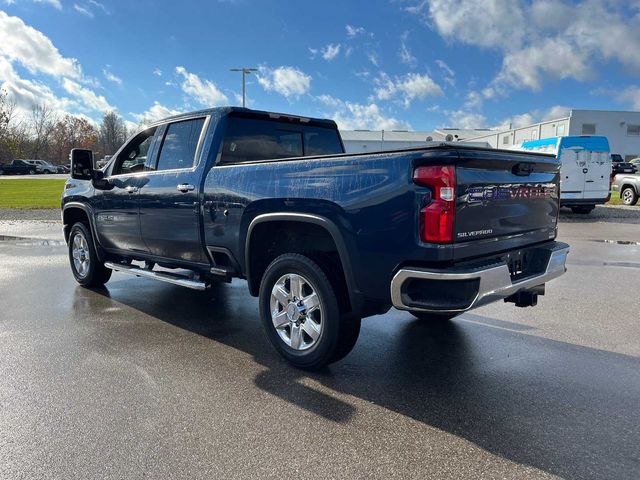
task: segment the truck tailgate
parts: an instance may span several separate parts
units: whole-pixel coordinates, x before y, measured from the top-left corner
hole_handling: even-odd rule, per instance
[[[456,168],[457,198],[454,233],[454,242],[458,244],[466,242],[476,242],[482,239],[496,244],[490,250],[500,251],[500,241],[526,235],[530,239],[540,241],[555,237],[555,233],[559,204],[559,163],[553,156],[497,150],[459,149],[460,159]]]

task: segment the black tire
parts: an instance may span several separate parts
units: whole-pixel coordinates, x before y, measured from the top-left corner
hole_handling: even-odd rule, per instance
[[[620,192],[620,197],[625,205],[633,206],[637,204],[639,197],[634,188],[632,187],[626,187]]]
[[[28,171],[29,175],[33,175],[37,172],[35,170],[31,169]]]
[[[111,278],[112,270],[105,267],[98,257],[95,248],[90,230],[84,223],[78,222],[73,225],[69,234],[68,249],[70,265],[74,277],[79,284],[85,287],[95,287],[104,285]],[[83,261],[81,262],[82,266],[77,266],[74,260],[74,244],[76,237],[83,238],[86,248],[82,248],[81,258]],[[86,258],[88,261],[84,268]],[[86,270],[81,270],[86,267]]]
[[[304,255],[290,253],[281,255],[271,262],[263,275],[260,287],[260,309],[261,319],[269,339],[274,347],[285,359],[298,368],[307,369],[317,369],[343,358],[353,349],[360,331],[360,319],[341,314],[337,295],[333,285],[320,265]],[[271,308],[272,291],[277,282],[288,275],[302,276],[309,288],[317,295],[321,311],[321,327],[319,336],[315,341],[309,337],[311,346],[305,349],[292,348],[280,335],[273,322]],[[308,315],[304,309],[301,316],[303,325],[309,319],[303,319]],[[286,337],[287,327],[291,336],[291,327],[286,326],[281,331]]]
[[[419,320],[427,322],[435,323],[439,323],[446,322],[458,315],[454,313],[444,314],[436,314],[429,312],[411,311],[410,313]]]
[[[571,207],[572,212],[575,214],[588,214],[593,210],[595,209],[595,205],[586,205],[584,206],[577,206]]]

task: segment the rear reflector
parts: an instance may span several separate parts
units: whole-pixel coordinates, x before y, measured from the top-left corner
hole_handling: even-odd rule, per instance
[[[428,187],[432,190],[431,202],[420,210],[420,236],[423,241],[435,243],[452,243],[455,217],[456,183],[454,166],[447,165],[445,166],[422,166],[415,169],[413,179],[416,184]]]

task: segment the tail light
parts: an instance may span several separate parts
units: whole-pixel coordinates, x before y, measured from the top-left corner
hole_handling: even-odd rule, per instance
[[[456,190],[455,167],[450,165],[444,166],[423,166],[415,168],[413,179],[416,184],[430,188],[432,192],[432,201],[420,210],[420,236],[423,241],[437,243],[453,243],[453,235],[456,205]]]

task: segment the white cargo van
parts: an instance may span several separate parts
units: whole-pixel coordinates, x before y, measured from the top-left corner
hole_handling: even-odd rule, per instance
[[[553,137],[523,142],[519,149],[548,153],[552,153],[558,157],[561,163],[561,206],[570,207],[574,213],[586,214],[592,211],[597,204],[604,204],[609,200],[610,194],[611,167],[610,149],[607,138],[603,136],[566,136],[564,137]]]

